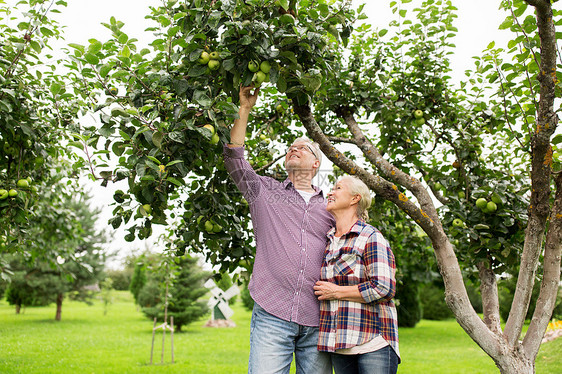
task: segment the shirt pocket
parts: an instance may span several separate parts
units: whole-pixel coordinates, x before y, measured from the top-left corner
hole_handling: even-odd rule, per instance
[[[343,249],[340,253],[337,259],[335,259],[334,270],[334,277],[338,285],[354,285],[359,283],[360,269],[362,262],[360,254],[356,251],[352,249],[348,250]]]

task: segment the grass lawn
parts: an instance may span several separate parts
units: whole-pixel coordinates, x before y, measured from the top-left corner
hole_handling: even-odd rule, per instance
[[[154,358],[155,365],[149,365],[152,334],[152,323],[137,311],[128,292],[114,292],[114,302],[105,316],[100,301],[91,306],[66,300],[63,305],[62,321],[54,322],[55,307],[27,308],[23,314],[15,315],[13,308],[4,301],[0,301],[0,370],[1,374],[22,373],[108,373],[191,373],[195,374],[224,373],[246,373],[247,366],[250,313],[239,304],[234,305],[234,318],[238,327],[217,329],[203,327],[205,319],[184,328],[183,332],[174,334],[175,363],[171,365],[170,348],[170,333],[166,334],[164,364],[160,364],[162,340],[161,331],[156,336]],[[453,320],[439,322],[423,320],[413,329],[400,329],[400,345],[403,363],[399,367],[399,373],[499,373],[493,363]],[[537,359],[537,373],[559,373],[562,365],[562,338],[543,345]]]

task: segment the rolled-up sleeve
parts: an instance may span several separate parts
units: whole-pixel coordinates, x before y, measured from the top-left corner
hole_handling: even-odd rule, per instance
[[[379,231],[369,236],[363,255],[363,259],[366,270],[367,281],[359,284],[359,290],[365,302],[370,303],[380,301],[389,301],[395,296],[396,288],[396,281],[395,276],[396,268],[394,256],[387,241]]]

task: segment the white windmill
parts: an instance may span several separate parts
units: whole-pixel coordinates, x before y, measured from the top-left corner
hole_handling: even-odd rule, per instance
[[[208,306],[212,309],[212,321],[219,320],[228,320],[234,313],[228,304],[228,300],[240,293],[239,288],[235,285],[224,291],[218,287],[212,279],[210,279],[205,283],[205,287],[209,289],[212,295],[208,302]]]

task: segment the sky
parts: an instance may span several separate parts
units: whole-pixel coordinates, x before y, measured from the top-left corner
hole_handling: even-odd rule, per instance
[[[101,41],[107,40],[110,36],[109,30],[100,24],[103,22],[108,23],[111,16],[125,23],[124,32],[144,43],[151,41],[151,33],[143,31],[148,27],[153,26],[152,22],[143,18],[149,11],[149,6],[162,4],[160,0],[70,0],[66,8],[61,9],[62,13],[56,17],[60,24],[65,26],[65,40],[59,44],[77,43],[87,45],[90,38],[95,38]],[[457,48],[452,58],[452,75],[462,77],[465,70],[472,67],[472,56],[478,55],[492,40],[496,40],[496,46],[505,46],[509,37],[509,33],[497,29],[507,14],[498,10],[499,0],[453,0],[454,5],[458,8],[456,25],[458,32],[455,42]],[[97,183],[86,183],[95,197],[94,205],[101,209],[100,220],[100,227],[106,227],[111,239],[106,246],[110,251],[120,253],[108,265],[113,268],[118,268],[126,255],[136,250],[159,246],[155,242],[157,235],[144,242],[137,240],[131,243],[126,242],[123,238],[125,231],[121,229],[114,231],[106,222],[112,215],[113,191],[120,188],[127,189],[123,186],[114,185],[104,188]],[[369,0],[364,8],[371,24],[378,28],[385,28],[393,18],[389,5],[390,0]],[[353,5],[356,6],[364,1],[353,0]],[[162,231],[157,229],[157,234]]]

